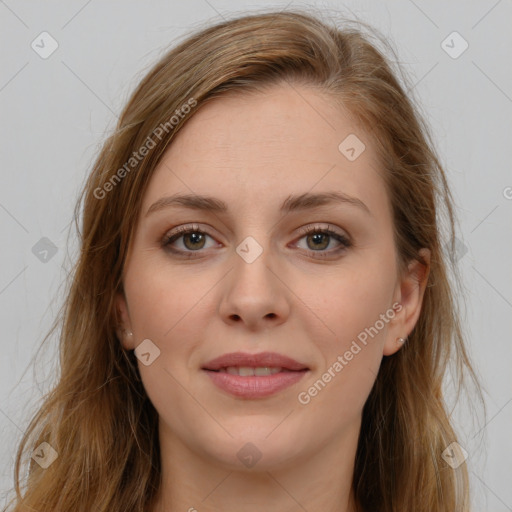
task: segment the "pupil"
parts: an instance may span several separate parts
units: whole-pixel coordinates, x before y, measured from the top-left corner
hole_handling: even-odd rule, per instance
[[[327,237],[327,235],[323,233],[317,233],[310,236],[313,237],[315,245],[318,241],[319,242],[321,243],[322,237],[328,238]],[[325,240],[324,239],[324,244],[320,247],[317,245],[314,246],[317,248],[324,248],[329,244],[325,244]]]
[[[200,242],[203,237],[203,235],[196,232],[192,233],[190,233],[185,236],[184,239],[186,242],[186,240],[191,239],[192,241],[192,245],[196,244],[196,243]],[[186,245],[188,246],[189,245],[185,242],[185,245]],[[198,248],[196,247],[191,247],[194,248]]]

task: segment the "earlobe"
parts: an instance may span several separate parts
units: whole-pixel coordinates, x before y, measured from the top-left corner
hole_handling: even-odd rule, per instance
[[[122,345],[125,350],[132,350],[136,347],[133,346],[133,332],[129,331],[129,330],[118,328],[116,331],[117,336]]]
[[[117,292],[115,299],[116,323],[116,334],[123,347],[127,350],[134,350],[134,338],[131,326],[130,317],[125,297],[123,292]]]
[[[408,270],[401,280],[398,292],[399,293],[398,300],[401,306],[400,310],[396,315],[392,325],[389,330],[388,337],[383,349],[383,355],[389,356],[397,352],[407,341],[409,335],[415,327],[421,312],[424,295],[430,270],[430,249],[422,248],[419,253],[425,263],[423,263],[419,260],[413,260],[408,266]]]

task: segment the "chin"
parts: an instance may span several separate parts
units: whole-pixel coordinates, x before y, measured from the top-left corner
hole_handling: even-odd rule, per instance
[[[282,423],[283,418],[263,417],[251,416],[232,421],[226,429],[231,435],[222,430],[222,436],[207,440],[202,450],[210,459],[223,468],[230,471],[259,472],[284,469],[291,467],[304,455],[303,450],[307,450],[308,446],[302,446],[299,440],[302,436],[292,428],[291,423],[286,429]]]

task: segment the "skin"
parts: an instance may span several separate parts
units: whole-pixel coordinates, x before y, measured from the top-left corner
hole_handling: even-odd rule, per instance
[[[148,338],[160,349],[160,355],[148,366],[138,362],[145,389],[158,412],[163,484],[151,512],[196,510],[200,512],[244,510],[354,512],[351,484],[362,409],[375,380],[383,356],[392,356],[401,346],[396,339],[410,334],[419,316],[429,268],[412,261],[407,275],[398,275],[390,204],[374,151],[364,131],[349,115],[310,87],[274,85],[264,94],[227,95],[201,107],[178,134],[151,178],[124,270],[124,293],[116,297],[123,328],[134,333],[118,332],[124,348],[131,351]],[[275,351],[308,365],[309,371],[300,382],[266,399],[238,399],[215,387],[200,366],[215,357],[233,351],[251,352]],[[298,393],[311,387],[364,330],[372,325],[397,302],[403,307],[306,406],[298,402]],[[277,210],[285,198],[292,194],[340,191],[356,197],[365,203],[372,214],[352,205],[339,203],[282,215]],[[230,209],[227,214],[169,208],[145,214],[156,200],[179,192],[209,195],[224,200]],[[197,256],[187,260],[161,248],[166,234],[195,223],[207,235],[204,243],[183,236],[174,241],[173,248]],[[343,245],[330,236],[318,241],[296,229],[305,226],[329,227],[351,239],[353,246],[336,252]],[[338,149],[338,145],[352,132],[365,142],[366,150],[352,163]],[[248,235],[254,238],[264,250],[256,260],[248,264],[235,250]],[[263,456],[252,468],[243,465],[236,454],[249,441]]]

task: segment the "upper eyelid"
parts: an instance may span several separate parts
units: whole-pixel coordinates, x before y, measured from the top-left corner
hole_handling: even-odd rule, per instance
[[[323,226],[318,224],[312,224],[308,225],[298,228],[298,231],[302,234],[312,231],[329,231],[341,236],[348,238],[350,237],[346,231],[340,232],[340,227],[334,226],[330,223],[323,223],[327,225]]]
[[[318,222],[314,224],[310,224],[296,229],[297,234],[303,234],[312,231],[331,231],[338,235],[343,236],[349,239],[351,238],[347,231],[337,226],[333,226],[331,223],[325,222]],[[186,224],[166,231],[164,235],[166,239],[191,232],[197,231],[212,237],[214,236],[209,231],[211,230],[216,231],[215,229],[210,227],[204,228],[196,222],[191,224]]]

